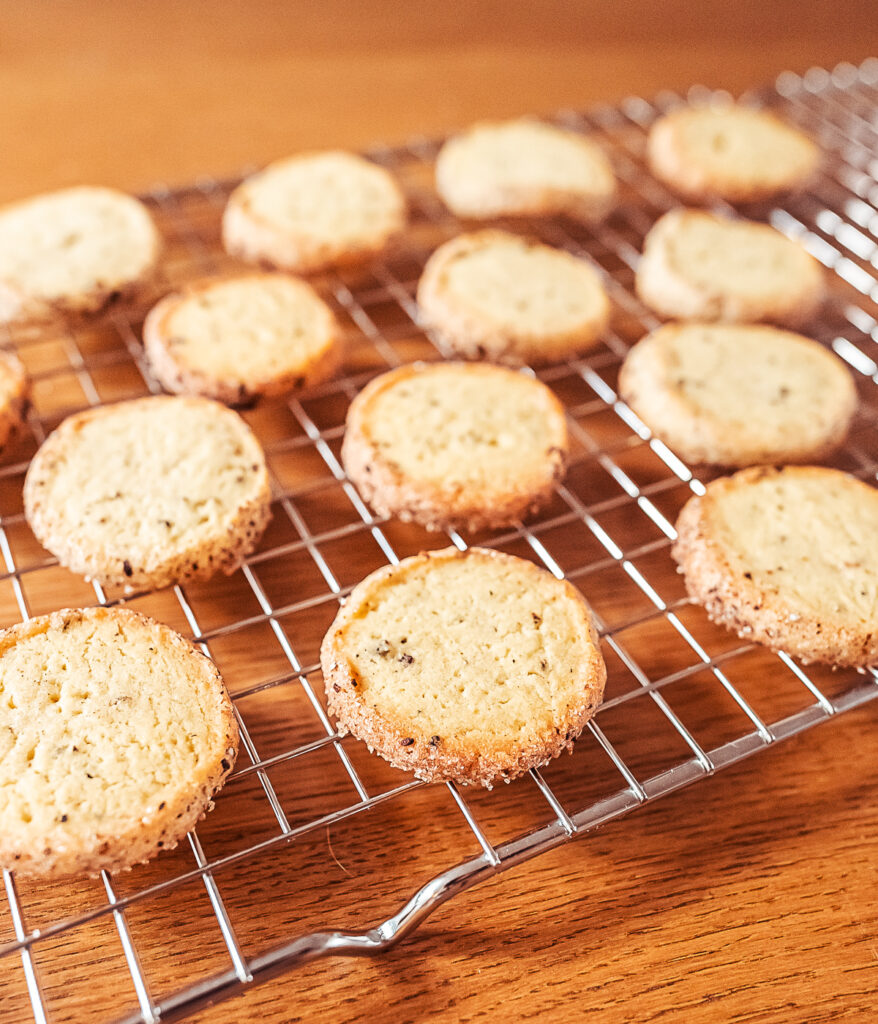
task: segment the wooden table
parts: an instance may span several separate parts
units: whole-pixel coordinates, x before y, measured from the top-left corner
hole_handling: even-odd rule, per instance
[[[778,69],[861,59],[878,49],[873,3],[747,5],[746,19],[718,0],[617,5],[506,2],[426,4],[324,3],[177,4],[156,0],[150,4],[0,4],[0,200],[82,180],[137,190],[159,181],[182,182],[204,173],[223,174],[304,147],[396,141],[490,116],[567,107],[701,81],[737,91],[770,78]],[[260,1019],[276,1024],[298,1021],[581,1020],[589,1012],[606,1021],[866,1022],[874,1020],[878,983],[878,818],[875,741],[878,708],[873,704],[541,858],[447,904],[414,938],[379,960],[325,961],[197,1016],[201,1024]],[[101,992],[101,964],[94,964],[95,993]]]

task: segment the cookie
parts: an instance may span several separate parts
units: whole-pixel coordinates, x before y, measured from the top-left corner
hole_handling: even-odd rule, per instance
[[[878,490],[839,471],[819,467],[751,468],[708,484],[705,495],[691,498],[679,516],[673,555],[681,567],[690,596],[705,607],[710,618],[745,637],[796,656],[804,662],[818,661],[835,665],[860,667],[878,664]]]
[[[22,364],[15,356],[8,352],[0,351],[0,451],[5,446],[12,433],[23,424],[28,402],[29,390],[29,380]]]
[[[419,323],[432,332],[441,346],[467,358],[484,358],[513,365],[550,363],[568,359],[597,345],[609,324],[610,304],[599,275],[588,263],[568,253],[498,230],[485,230],[456,237],[436,250],[427,262],[417,290]]]
[[[265,396],[279,395],[310,388],[331,376],[340,363],[340,328],[333,313],[309,284],[286,275],[258,272],[225,279],[209,279],[189,285],[185,290],[165,297],[149,313],[143,327],[144,346],[154,375],[167,391],[201,395],[231,404],[248,403]]]
[[[133,197],[105,187],[75,187],[26,199],[0,208],[0,322],[15,323],[46,320],[56,312],[75,315],[95,313],[115,298],[132,292],[152,275],[160,252],[160,236],[146,207]]]
[[[734,220],[700,211],[677,209],[662,216],[647,234],[636,276],[636,291],[641,300],[664,318],[743,323],[764,321],[794,328],[811,320],[824,299],[825,283],[820,265],[803,247],[769,226],[745,220]]]
[[[355,588],[322,642],[321,657],[328,706],[341,736],[350,732],[386,760],[426,781],[447,780],[490,787],[496,780],[510,780],[568,750],[602,700],[606,671],[589,609],[576,589],[526,561],[494,550],[451,548],[412,557],[372,573]]]
[[[459,217],[482,219],[511,215],[545,215],[564,213],[588,223],[600,220],[608,213],[614,203],[616,184],[611,164],[601,148],[591,140],[577,133],[561,129],[532,118],[522,118],[513,121],[479,123],[446,142],[437,157],[435,175],[437,191],[450,210]]]
[[[213,806],[213,799],[233,767],[238,747],[238,730],[231,702],[215,665],[173,630],[126,608],[96,608],[55,612],[0,632],[0,866],[23,876],[54,877],[128,868],[176,845]]]
[[[826,456],[843,442],[858,403],[854,382],[842,361],[816,342],[796,334],[765,326],[701,324],[667,324],[647,336],[630,350],[622,366],[619,379],[619,393],[641,420],[685,461],[735,467],[764,463],[812,461]]]
[[[443,363],[404,366],[374,378],[356,397],[349,408],[341,456],[347,473],[365,499],[381,514],[419,523],[430,529],[452,528],[473,530],[511,525],[549,501],[555,481],[563,475],[569,447],[563,406],[544,383],[509,369],[482,364]]]
[[[386,170],[356,155],[338,150],[303,154],[275,162],[243,182],[231,195],[223,216],[222,232],[225,248],[232,256],[296,272],[311,273],[331,267],[362,262],[383,250],[390,239],[404,228],[406,221],[406,201],[397,183]]]
[[[647,142],[647,160],[653,174],[685,199],[697,202],[724,200],[734,203],[769,199],[781,193],[802,188],[812,179],[820,163],[820,150],[807,136],[786,124],[768,111],[730,104],[721,106],[683,107],[663,116],[651,127]]]
[[[104,585],[120,585],[129,590],[156,588],[233,571],[254,548],[270,518],[270,490],[265,458],[258,440],[238,414],[215,402],[203,398],[157,396],[87,410],[65,419],[43,444],[32,461],[24,483],[24,513],[37,539],[69,569]]]

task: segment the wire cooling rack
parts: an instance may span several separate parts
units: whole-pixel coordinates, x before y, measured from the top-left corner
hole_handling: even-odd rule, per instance
[[[345,324],[348,352],[344,375],[306,398],[267,403],[244,413],[266,447],[274,488],[274,520],[256,553],[230,578],[129,597],[128,604],[175,626],[215,658],[233,695],[243,740],[240,760],[214,811],[179,848],[129,873],[40,884],[3,873],[7,906],[0,909],[0,983],[3,1021],[175,1021],[244,987],[322,956],[373,953],[402,938],[442,901],[477,882],[878,695],[878,674],[801,666],[716,628],[689,602],[669,556],[675,516],[688,497],[701,492],[710,474],[692,470],[650,434],[618,397],[614,385],[622,357],[657,320],[633,298],[633,274],[644,233],[675,199],[644,170],[644,133],[656,116],[682,102],[710,98],[706,89],[693,89],[687,98],[669,94],[558,116],[558,123],[593,134],[609,149],[621,184],[621,205],[605,224],[589,229],[565,219],[534,220],[507,225],[588,258],[602,271],[615,306],[613,329],[598,351],[538,373],[565,403],[575,450],[570,472],[543,513],[512,530],[469,537],[433,534],[373,515],[344,476],[338,453],[348,402],[372,375],[400,363],[444,355],[415,324],[414,288],[425,260],[434,247],[468,226],[454,220],[432,192],[431,165],[439,143],[425,139],[367,154],[396,173],[411,199],[412,226],[395,250],[363,271],[322,276],[315,282]],[[378,565],[448,543],[484,543],[534,560],[580,587],[596,611],[609,672],[606,700],[572,754],[491,793],[420,783],[386,765],[350,738],[338,740],[326,715],[317,657],[320,640],[350,587]],[[110,604],[123,598],[68,574],[36,543],[22,516],[21,489],[28,461],[49,430],[75,409],[159,390],[144,363],[139,338],[143,315],[160,293],[198,276],[234,268],[219,246],[219,216],[234,182],[205,180],[181,189],[156,189],[147,196],[168,244],[162,280],[137,306],[116,307],[96,322],[13,332],[3,341],[16,349],[35,380],[29,430],[0,467],[0,614],[5,625],[65,605]],[[878,59],[859,66],[781,75],[774,86],[752,96],[817,137],[828,157],[813,190],[783,204],[744,209],[802,242],[833,274],[833,298],[813,333],[852,367],[862,402],[850,439],[833,464],[874,483],[878,464]],[[427,835],[433,868],[418,861]]]

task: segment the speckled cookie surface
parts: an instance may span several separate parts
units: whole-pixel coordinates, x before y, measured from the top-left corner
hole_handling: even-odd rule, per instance
[[[809,138],[768,111],[731,104],[717,106],[688,107],[675,110],[659,119],[650,130],[647,146],[648,161],[653,174],[684,198],[697,202],[722,199],[732,202],[742,202],[766,199],[786,191],[802,188],[816,173],[821,153]]]
[[[599,275],[588,263],[565,252],[501,231],[489,229],[459,236],[439,247],[428,260],[418,286],[419,319],[448,350],[467,358],[484,358],[513,365],[550,363],[570,358],[597,345],[609,322],[610,304]]]
[[[145,349],[155,376],[167,390],[177,393],[199,394],[234,405],[312,387],[332,375],[340,361],[340,328],[332,311],[308,283],[283,274],[254,272],[224,279],[207,279],[162,299],[147,315],[143,332]]]
[[[522,559],[491,550],[452,548],[412,557],[371,574],[355,588],[324,639],[321,654],[328,706],[342,734],[350,732],[391,763],[429,781],[446,779],[485,786],[513,778],[569,749],[601,701],[606,673],[589,609],[575,588]]]
[[[56,311],[75,314],[95,313],[117,295],[130,292],[152,275],[161,248],[158,232],[146,207],[135,198],[108,188],[75,187],[26,199],[0,208],[0,322],[44,321]]]
[[[666,324],[631,348],[620,371],[619,386],[621,396],[654,433],[686,461],[737,467],[762,463],[817,461],[842,443],[858,403],[853,379],[841,360],[818,343],[800,335],[770,327],[746,325]]]
[[[682,569],[689,594],[705,607],[711,619],[772,648],[784,650],[806,662],[816,661],[845,666],[869,666],[878,663],[878,490],[837,470],[813,467],[753,467],[710,483],[704,495],[691,498],[679,516],[673,555]]]
[[[254,547],[270,519],[270,491],[264,454],[256,437],[238,414],[211,400],[189,397],[152,397],[96,408],[69,417],[51,434],[33,459],[24,484],[25,515],[38,540],[66,567],[88,578],[133,589],[156,588],[191,579],[206,579],[218,571],[231,572]]]
[[[212,799],[233,767],[238,747],[238,730],[230,701],[215,665],[171,629],[126,609],[62,610],[0,632],[0,865],[22,875],[52,877],[129,867],[175,845],[212,806]]]
[[[341,455],[347,472],[365,498],[380,513],[418,522],[432,530],[445,527],[475,529],[508,525],[540,507],[551,495],[554,483],[563,475],[569,445],[563,407],[546,384],[513,370],[482,364],[447,363],[403,366],[372,380],[350,405]]]
[[[665,318],[736,323],[765,322],[796,328],[811,320],[824,299],[825,283],[821,266],[803,247],[766,224],[740,219],[732,219],[696,210],[676,209],[662,216],[647,234],[635,281],[637,294],[646,305]]]
[[[611,208],[615,197],[615,179],[610,162],[600,147],[585,136],[530,118],[509,121],[479,123],[449,140],[438,154],[435,173],[437,190],[444,202],[457,216],[478,219],[509,215],[542,215],[565,213],[587,222],[601,220]]]
[[[276,162],[244,181],[231,195],[223,217],[223,242],[228,252],[250,262],[261,263],[296,272],[312,273],[334,266],[361,262],[381,251],[406,224],[406,202],[393,176],[380,166],[343,150],[301,154]]]

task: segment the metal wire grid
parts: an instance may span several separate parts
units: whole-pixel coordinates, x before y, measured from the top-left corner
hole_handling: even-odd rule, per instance
[[[878,673],[823,673],[717,633],[675,585],[668,556],[674,511],[690,493],[702,493],[707,474],[693,472],[649,432],[618,398],[612,382],[630,342],[658,324],[632,296],[633,273],[643,234],[676,201],[643,170],[644,131],[659,113],[685,100],[665,93],[652,102],[636,98],[585,113],[563,112],[558,122],[594,133],[610,149],[623,189],[621,209],[602,226],[587,230],[565,220],[533,221],[516,227],[591,259],[602,271],[617,310],[615,330],[596,353],[538,374],[564,398],[578,455],[552,506],[533,521],[476,540],[527,556],[581,586],[593,604],[611,671],[607,698],[566,769],[556,763],[497,794],[465,794],[453,785],[428,787],[390,769],[371,782],[374,765],[354,743],[338,740],[323,708],[315,644],[322,632],[308,615],[329,616],[363,571],[437,543],[468,544],[456,531],[438,539],[374,516],[345,477],[337,455],[346,403],[378,369],[445,354],[416,328],[413,294],[420,268],[433,246],[462,229],[432,194],[428,172],[438,144],[425,139],[368,154],[398,174],[410,196],[414,223],[404,243],[362,275],[328,275],[317,283],[349,325],[349,373],[310,396],[247,414],[265,442],[274,475],[275,527],[232,581],[231,615],[219,580],[207,588],[176,587],[162,595],[134,595],[131,603],[174,620],[220,662],[235,700],[244,754],[214,814],[188,840],[188,854],[167,854],[131,878],[103,875],[59,899],[35,886],[24,894],[11,872],[3,872],[12,935],[0,935],[0,977],[21,977],[35,1021],[70,1019],[74,1011],[53,991],[51,967],[38,963],[42,948],[111,919],[129,986],[116,995],[111,1016],[131,1010],[125,1021],[172,1020],[277,972],[328,954],[373,952],[394,943],[454,892],[878,695]],[[813,133],[831,157],[814,191],[782,206],[751,210],[803,242],[836,275],[840,285],[817,335],[854,369],[864,399],[856,428],[836,464],[872,481],[878,469],[878,320],[878,61],[781,77],[758,97]],[[441,830],[440,803],[452,806],[474,844],[474,855],[431,879],[383,923],[365,931],[313,932],[296,925],[269,945],[241,940],[240,908],[231,910],[223,873],[240,866],[252,879],[272,852],[319,832],[328,828],[394,807],[416,791],[424,798],[417,830]],[[0,540],[8,621],[89,599],[28,536],[17,497],[28,457],[60,418],[78,407],[159,390],[143,361],[137,327],[153,296],[134,308],[118,308],[94,328],[59,325],[6,338],[34,372],[35,405],[19,455],[0,470]],[[130,919],[142,903],[195,885],[204,888],[226,964],[218,971],[195,960],[184,982],[159,993]],[[163,288],[231,265],[218,247],[218,215],[233,183],[205,180],[182,190],[157,189],[147,197],[171,246]],[[337,806],[298,813],[279,786],[274,770],[318,756],[333,759],[351,795]],[[273,699],[290,686],[315,724],[309,740],[266,750],[248,709],[248,699]],[[678,710],[676,693],[700,676],[732,706],[738,727],[709,744]],[[206,842],[214,816],[233,804],[236,781],[253,786],[248,799],[265,805],[273,826],[227,847]],[[645,707],[669,730],[642,766],[608,727],[608,718],[619,711],[630,726]],[[748,689],[755,664],[762,682],[783,677],[797,687],[798,699],[768,716]],[[579,790],[582,749],[611,770],[589,794]],[[254,627],[273,639],[283,660],[263,659],[248,637]],[[664,661],[651,658],[659,626],[679,642]],[[111,605],[122,598],[93,585],[93,601]],[[606,608],[598,598],[605,573],[615,573]],[[298,579],[278,578],[274,563],[298,566]],[[77,949],[77,963],[88,974],[89,951]],[[231,641],[237,657],[230,662],[219,648]],[[615,596],[625,581],[638,599]],[[309,636],[290,627],[301,615]],[[688,99],[705,99],[708,91],[694,88]],[[516,813],[494,813],[502,800]],[[646,644],[630,638],[645,629]]]

